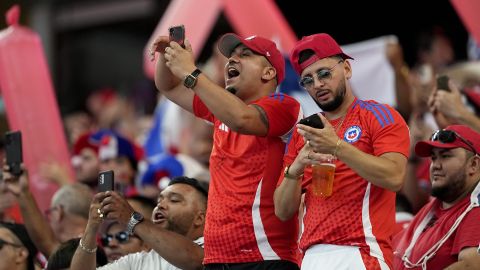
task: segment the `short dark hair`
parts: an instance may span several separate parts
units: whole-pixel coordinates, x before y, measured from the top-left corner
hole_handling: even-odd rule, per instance
[[[37,253],[37,249],[36,247],[29,236],[28,232],[23,224],[19,224],[6,222],[0,222],[0,228],[5,228],[12,232],[20,241],[23,246],[28,250],[29,254],[27,259],[28,265],[28,270],[32,270],[36,269],[34,264]]]
[[[46,270],[57,270],[66,269],[70,267],[72,258],[75,253],[77,249],[79,244],[80,238],[74,238],[69,240],[68,240],[60,245],[49,258]],[[96,263],[98,267],[105,265],[108,263],[107,257],[103,249],[99,245],[96,252]]]
[[[191,186],[201,193],[203,195],[208,199],[208,183],[197,180],[197,179],[184,176],[180,176],[182,177],[176,177],[171,180],[168,185],[169,186],[176,184],[186,184]]]

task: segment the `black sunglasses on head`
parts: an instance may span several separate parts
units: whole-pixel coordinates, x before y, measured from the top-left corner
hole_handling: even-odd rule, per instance
[[[433,133],[430,140],[433,141],[438,141],[442,143],[450,143],[454,142],[457,138],[459,139],[469,147],[472,152],[476,155],[478,154],[473,145],[467,140],[454,131],[450,130],[437,130],[437,131]]]
[[[124,231],[122,231],[113,235],[111,234],[106,234],[102,235],[101,240],[102,245],[105,246],[109,246],[110,243],[113,239],[114,238],[121,244],[126,243],[130,238],[131,237],[136,237],[135,235],[131,235],[128,233]]]
[[[5,245],[9,245],[15,247],[22,247],[22,245],[20,245],[6,241],[2,239],[0,239],[0,251]]]

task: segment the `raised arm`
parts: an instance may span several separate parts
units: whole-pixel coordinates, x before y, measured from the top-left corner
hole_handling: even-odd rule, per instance
[[[186,88],[183,84],[183,80],[197,68],[195,64],[190,43],[186,40],[185,42],[186,48],[184,49],[175,42],[171,42],[169,46],[165,48],[165,54],[157,61],[156,83],[158,88],[171,100],[183,107],[192,112],[193,93],[197,94],[202,101],[211,113],[232,130],[243,134],[258,135],[263,136],[267,134],[268,128],[268,120],[260,107],[253,105],[248,105],[243,101],[209,79],[205,74],[201,73],[198,78],[196,85],[191,89]],[[161,89],[172,89],[168,91],[164,91]],[[163,37],[164,43],[167,37]]]
[[[153,224],[147,217],[146,219],[134,227],[134,232],[147,244],[151,247],[163,258],[173,265],[181,269],[190,270],[203,269],[202,261],[204,257],[203,248],[195,243],[190,239],[177,233],[166,230],[157,225]],[[131,215],[134,211],[125,199],[115,192],[107,192],[107,197],[102,202],[102,209],[108,219],[114,219],[125,225],[129,222]]]
[[[174,232],[169,231],[158,227],[149,220],[146,220],[135,227],[135,233],[140,236],[143,240],[167,261],[178,268],[186,270],[200,270],[204,268],[202,264],[204,256],[203,248],[196,244],[186,237]]]
[[[444,91],[444,89],[434,89],[430,97],[429,102],[430,111],[434,114],[436,121],[440,128],[444,128],[448,125],[455,124],[461,124],[466,125],[480,132],[480,118],[470,111],[467,108],[463,102],[460,91],[456,85],[450,80],[448,86],[449,84],[450,91]]]
[[[78,247],[72,259],[70,267],[71,270],[91,270],[96,269],[96,251],[97,247],[96,236],[99,228],[103,220],[102,221],[101,213],[99,212],[101,200],[105,197],[105,193],[97,193],[94,197],[90,206],[89,218],[84,234],[81,239]]]
[[[174,75],[166,64],[165,55],[165,50],[170,46],[169,37],[165,36],[160,36],[153,43],[150,50],[152,54],[152,58],[158,51],[158,58],[156,63],[155,76],[155,84],[158,90],[170,100],[186,110],[193,113],[193,97],[194,95],[192,91],[183,85],[183,81],[184,77],[179,78]],[[172,43],[178,44],[172,41]]]
[[[39,251],[47,257],[49,257],[60,244],[60,243],[56,238],[51,227],[49,226],[37,204],[33,195],[29,189],[29,183],[28,174],[25,168],[23,166],[23,173],[18,177],[16,177],[9,172],[8,166],[4,166],[3,171],[3,179],[6,190],[17,197],[25,226],[32,240]]]

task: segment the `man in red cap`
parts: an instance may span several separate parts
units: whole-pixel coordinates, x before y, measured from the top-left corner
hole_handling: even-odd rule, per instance
[[[275,194],[275,212],[283,221],[295,217],[300,205],[303,192],[305,201],[304,229],[299,245],[304,254],[301,269],[318,269],[319,265],[324,269],[391,269],[393,257],[391,241],[395,223],[395,194],[402,186],[409,149],[409,133],[407,125],[399,113],[389,106],[372,101],[359,100],[354,96],[349,80],[352,75],[352,69],[348,59],[353,59],[344,53],[334,39],[327,34],[315,34],[301,39],[294,47],[291,57],[292,64],[301,77],[300,83],[323,111],[319,116],[324,125],[321,129],[299,124],[290,142],[284,160],[284,169]],[[314,195],[312,189],[312,169],[310,165],[319,163],[324,159],[333,155],[336,159],[332,196],[326,197]]]
[[[296,234],[297,220],[282,221],[274,215],[273,193],[282,167],[282,159],[287,139],[302,114],[299,103],[289,96],[274,92],[284,78],[285,70],[283,56],[272,41],[258,36],[242,38],[234,34],[226,34],[219,41],[218,48],[228,60],[225,70],[225,89],[215,84],[200,71],[195,65],[191,47],[186,40],[186,50],[175,42],[169,42],[168,37],[158,37],[151,50],[160,52],[160,58],[157,62],[155,80],[158,89],[168,98],[190,112],[214,125],[214,145],[210,160],[211,181],[205,232],[205,254],[204,263],[208,269],[298,269]]]
[[[480,242],[480,211],[479,204],[480,184],[480,134],[465,125],[452,125],[434,133],[430,141],[421,141],[416,144],[415,151],[418,156],[425,157],[431,157],[430,178],[432,184],[431,195],[435,198],[421,209],[407,228],[397,235],[394,240],[395,248],[394,269],[479,269],[480,263],[480,256],[477,252],[477,247]]]

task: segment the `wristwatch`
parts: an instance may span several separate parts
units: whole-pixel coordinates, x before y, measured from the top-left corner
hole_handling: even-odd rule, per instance
[[[193,89],[195,86],[197,82],[198,77],[201,73],[201,70],[197,68],[190,74],[185,77],[184,82],[184,86],[188,88]]]
[[[144,220],[144,219],[143,215],[139,213],[134,211],[131,215],[130,219],[127,225],[126,231],[130,234],[133,234],[134,228],[135,226]]]

